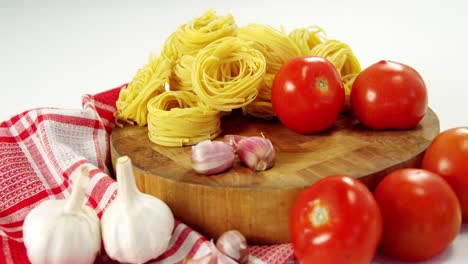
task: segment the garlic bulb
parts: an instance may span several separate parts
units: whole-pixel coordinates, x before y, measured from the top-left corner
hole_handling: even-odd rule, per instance
[[[219,141],[215,141],[205,140],[192,147],[192,152],[191,156],[192,164],[192,168],[197,172],[201,174],[210,175],[220,173],[232,167],[235,156],[234,151],[231,146],[223,142]]]
[[[89,180],[89,172],[86,166],[82,166],[80,173],[73,184],[71,196],[66,200],[46,200],[30,211],[26,217],[23,226],[24,243],[26,247],[29,260],[34,264],[38,263],[57,264],[61,263],[78,264],[93,263],[100,250],[101,240],[99,225],[99,219],[93,209],[83,204],[85,195],[84,192]]]
[[[118,187],[118,191],[115,198],[105,211],[101,219],[102,236],[105,250],[109,257],[120,262],[131,263],[143,263],[158,257],[167,250],[174,226],[174,218],[170,209],[164,202],[153,196],[142,193],[136,187],[131,161],[127,156],[117,158],[116,172]]]
[[[257,171],[266,170],[270,168],[274,165],[276,153],[271,141],[263,137],[254,136],[250,137],[245,137],[241,139],[237,142],[237,153],[241,162],[251,169]]]
[[[249,253],[248,243],[246,239],[239,231],[235,230],[231,230],[224,233],[220,236],[216,242],[216,246],[219,250],[221,252],[242,264],[248,261]]]

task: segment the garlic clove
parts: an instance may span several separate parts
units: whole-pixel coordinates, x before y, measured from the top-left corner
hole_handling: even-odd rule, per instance
[[[101,247],[101,238],[99,226],[99,219],[93,209],[83,204],[85,196],[84,193],[89,180],[89,170],[83,165],[77,178],[73,183],[71,196],[66,200],[47,200],[42,202],[28,213],[23,224],[23,238],[29,260],[33,263],[43,264],[68,263],[73,264],[78,263],[82,264],[93,263]]]
[[[238,262],[221,252],[215,245],[211,240],[211,251],[207,254],[197,259],[191,259],[189,258],[184,260],[184,264],[237,264]]]
[[[116,168],[118,190],[116,198],[113,201],[106,209],[101,219],[101,223],[102,237],[105,250],[107,254],[111,259],[126,263],[143,263],[158,257],[167,250],[172,234],[174,227],[174,218],[170,209],[164,202],[153,196],[141,193],[136,186],[131,161],[128,157],[124,156],[117,159]]]
[[[274,166],[276,154],[274,147],[270,140],[263,137],[253,136],[242,138],[237,144],[237,153],[241,162],[251,169],[255,171],[261,171],[266,170]]]
[[[229,134],[224,136],[223,141],[229,145],[234,149],[234,152],[237,152],[237,144],[241,139],[245,138],[244,136]]]
[[[239,231],[235,230],[231,230],[224,233],[220,236],[216,242],[216,246],[220,252],[237,261],[242,264],[248,261],[249,254],[249,250],[247,241],[245,237]]]
[[[227,144],[223,142],[219,141],[215,141],[205,140],[192,147],[191,159],[192,163],[192,168],[198,173],[208,175],[217,174],[225,171],[233,166],[235,155],[233,149]]]

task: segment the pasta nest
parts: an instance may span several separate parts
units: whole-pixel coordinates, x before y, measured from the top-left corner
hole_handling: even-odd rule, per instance
[[[194,93],[190,91],[168,91],[151,99],[148,103],[148,134],[151,141],[158,144],[166,146],[176,146],[193,145],[201,141],[216,138],[221,132],[221,118],[220,111],[211,108],[202,103]]]
[[[240,108],[249,104],[256,98],[263,82],[265,73],[266,63],[265,59],[261,52],[250,46],[250,43],[237,37],[224,37],[213,42],[208,45],[199,52],[195,58],[191,78],[194,91],[207,106],[220,111],[230,111],[236,108]]]

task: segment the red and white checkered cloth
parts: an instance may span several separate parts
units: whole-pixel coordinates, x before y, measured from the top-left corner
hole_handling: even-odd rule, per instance
[[[100,217],[106,207],[116,194],[116,184],[112,178],[108,176],[108,169],[110,165],[109,136],[114,125],[113,114],[120,87],[95,95],[84,95],[83,100],[83,109],[71,110],[47,108],[33,109],[14,116],[0,125],[0,248],[0,263],[11,263],[18,264],[29,263],[22,239],[22,224],[27,213],[42,201],[48,199],[65,199],[71,194],[70,178],[83,163],[89,166],[91,179],[87,191],[87,204],[93,208]],[[199,258],[209,252],[209,240],[177,220],[170,246],[167,252],[150,263],[181,263],[185,257]],[[270,246],[251,246],[251,263],[295,263],[290,243]],[[96,263],[113,263],[104,253],[98,257]]]

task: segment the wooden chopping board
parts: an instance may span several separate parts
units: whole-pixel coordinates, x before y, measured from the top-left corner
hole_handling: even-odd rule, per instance
[[[132,159],[137,184],[141,191],[156,196],[167,203],[177,218],[208,237],[216,239],[223,232],[232,229],[240,230],[251,243],[260,243],[264,244],[289,242],[289,212],[295,199],[303,189],[324,177],[338,174],[347,175],[360,179],[372,190],[387,173],[398,168],[418,166],[426,149],[432,140],[439,132],[439,122],[435,113],[429,108],[426,116],[416,128],[408,131],[374,131],[365,128],[348,115],[342,116],[332,128],[320,134],[314,135],[301,135],[287,129],[277,120],[268,121],[246,116],[236,112],[222,118],[222,128],[223,132],[217,140],[221,140],[225,134],[234,134],[251,136],[263,134],[271,140],[277,152],[276,163],[272,169],[261,172],[254,172],[243,166],[236,160],[234,167],[225,173],[212,176],[199,175],[191,169],[191,147],[167,147],[156,145],[149,140],[146,127],[130,126],[114,129],[110,139],[111,153],[114,166],[117,158],[126,155]]]

